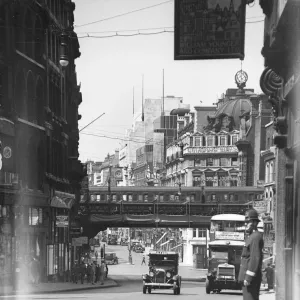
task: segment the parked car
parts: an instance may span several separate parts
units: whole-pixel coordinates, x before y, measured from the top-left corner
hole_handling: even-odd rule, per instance
[[[105,255],[105,261],[107,265],[119,264],[118,263],[118,257],[117,257],[115,252],[106,252]]]
[[[179,254],[175,252],[158,252],[154,251],[149,253],[149,270],[148,274],[142,274],[143,282],[143,291],[144,295],[148,290],[149,295],[153,290],[160,289],[172,289],[174,294],[179,296],[181,288],[181,277],[178,273],[179,258]]]

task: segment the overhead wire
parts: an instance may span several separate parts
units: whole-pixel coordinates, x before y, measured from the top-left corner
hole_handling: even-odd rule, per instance
[[[155,7],[160,6],[167,3],[172,2],[173,2],[173,0],[170,0],[163,2],[150,6],[134,10],[130,11],[124,13],[109,17],[102,19],[87,23],[79,25],[75,25],[74,28],[77,28],[86,26],[98,23],[109,20],[120,17],[124,16],[137,12],[141,11]]]

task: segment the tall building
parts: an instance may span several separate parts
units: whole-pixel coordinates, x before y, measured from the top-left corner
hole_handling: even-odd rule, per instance
[[[295,300],[300,298],[300,278],[299,274],[300,266],[300,225],[299,221],[300,209],[300,191],[299,187],[300,175],[300,104],[299,100],[300,90],[299,76],[300,46],[299,35],[300,25],[299,21],[300,13],[300,1],[288,0],[284,1],[259,1],[265,15],[264,38],[264,44],[261,52],[264,58],[265,69],[261,76],[260,82],[263,92],[268,96],[274,112],[274,125],[276,132],[274,139],[274,144],[277,148],[275,169],[277,174],[276,178],[275,213],[275,229],[276,247],[275,251],[276,259],[275,275],[276,281],[276,299],[288,299]]]
[[[26,269],[26,264],[35,256],[40,262],[40,273],[42,281],[55,275],[60,281],[65,278],[71,266],[71,250],[70,220],[74,209],[73,205],[79,196],[80,183],[83,173],[83,168],[78,158],[78,143],[79,139],[78,124],[78,107],[83,99],[76,79],[75,60],[80,56],[78,39],[73,29],[75,3],[67,0],[55,1],[4,1],[0,0],[0,123],[1,158],[0,227],[0,277],[1,285],[10,282],[16,283],[13,270],[18,265]]]
[[[260,151],[265,149],[266,133],[265,125],[271,121],[271,108],[265,100],[265,95],[256,95],[253,89],[244,89],[244,85],[238,84],[238,89],[228,89],[222,98],[218,100],[217,106],[195,107],[195,111],[186,113],[182,116],[183,126],[178,133],[178,139],[166,146],[166,175],[163,182],[168,186],[189,186],[198,187],[204,190],[208,186],[220,187],[241,186],[257,186],[259,180],[264,180],[264,166]],[[195,264],[193,258],[197,255],[206,257],[206,250],[208,238],[206,230],[182,229],[183,243],[183,262],[189,265]],[[239,201],[229,192],[225,201],[232,203]],[[213,195],[205,201],[211,203],[217,203],[221,200]],[[191,194],[189,201],[196,201]],[[240,213],[240,211],[232,211],[232,213]],[[221,207],[217,213],[222,213]],[[252,196],[252,201],[257,200]],[[178,122],[182,122],[179,117]]]

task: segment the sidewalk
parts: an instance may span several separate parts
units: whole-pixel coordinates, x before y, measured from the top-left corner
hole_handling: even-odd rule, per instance
[[[0,297],[10,295],[36,294],[55,293],[83,290],[96,289],[106,288],[110,287],[119,286],[113,279],[107,278],[101,286],[99,282],[94,285],[87,283],[82,284],[80,283],[77,284],[68,282],[64,283],[41,283],[37,285],[28,285],[22,288],[13,293],[12,286],[0,286]]]
[[[273,292],[261,291],[260,298],[260,300],[275,300],[275,292]]]

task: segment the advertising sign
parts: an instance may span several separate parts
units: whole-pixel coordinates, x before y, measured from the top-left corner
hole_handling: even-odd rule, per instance
[[[56,217],[56,227],[68,227],[69,225],[69,219],[67,215],[59,215],[57,216]]]
[[[243,241],[244,239],[244,233],[242,232],[232,232],[220,231],[216,231],[215,234],[215,239],[224,240],[234,240]]]
[[[222,153],[226,152],[233,153],[238,153],[238,148],[235,146],[213,146],[209,147],[188,147],[182,152],[185,154],[192,154],[209,153]]]
[[[246,0],[175,0],[175,14],[174,55],[175,60],[200,59],[238,58],[243,60],[244,56],[245,28],[245,16]]]
[[[72,245],[75,246],[82,246],[84,244],[88,244],[88,237],[80,237],[76,238],[72,238]]]
[[[253,204],[253,208],[257,210],[258,214],[266,213],[268,208],[268,200],[263,200],[261,201],[254,201]]]

